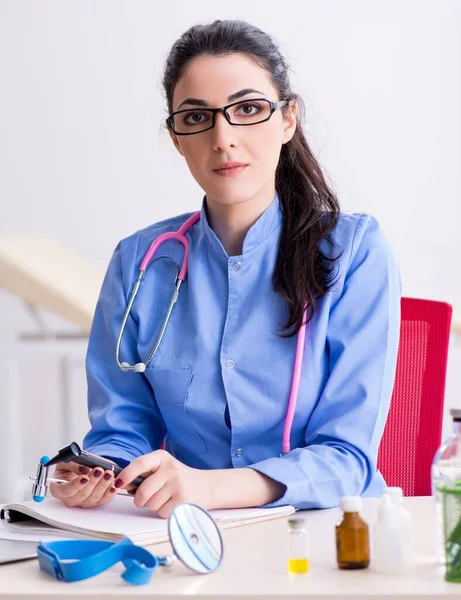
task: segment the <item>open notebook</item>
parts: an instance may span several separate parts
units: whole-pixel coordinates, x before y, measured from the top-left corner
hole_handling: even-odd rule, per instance
[[[40,505],[32,501],[7,504],[1,510],[2,522],[7,530],[18,533],[59,536],[70,538],[88,537],[115,541],[127,536],[135,543],[143,546],[168,541],[167,520],[158,518],[154,512],[146,508],[140,509],[135,506],[132,497],[119,495],[110,504],[92,509],[68,508],[55,498],[49,497]],[[296,510],[290,505],[276,508],[255,508],[215,510],[210,511],[220,530],[274,518],[288,516]]]

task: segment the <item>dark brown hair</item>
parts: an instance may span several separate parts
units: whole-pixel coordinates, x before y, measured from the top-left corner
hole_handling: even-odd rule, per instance
[[[202,55],[221,56],[236,53],[245,55],[266,70],[273,85],[278,90],[279,99],[294,100],[298,106],[297,127],[293,138],[282,146],[275,182],[282,210],[282,224],[277,258],[273,276],[273,288],[288,302],[289,316],[284,326],[284,337],[295,335],[302,324],[304,308],[308,308],[308,321],[313,317],[316,300],[326,293],[333,284],[333,263],[337,257],[328,256],[321,251],[319,243],[323,238],[330,239],[330,234],[337,222],[340,210],[337,199],[327,183],[321,169],[308,144],[301,127],[304,115],[304,104],[301,98],[291,90],[288,73],[288,65],[271,37],[259,29],[243,21],[237,20],[217,20],[210,24],[192,26],[173,45],[166,61],[163,77],[163,85],[166,96],[169,114],[172,112],[172,102],[175,86],[192,60]]]

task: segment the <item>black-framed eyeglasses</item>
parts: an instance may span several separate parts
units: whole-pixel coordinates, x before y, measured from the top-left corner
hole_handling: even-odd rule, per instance
[[[220,108],[200,108],[186,109],[174,112],[166,119],[167,127],[173,131],[176,135],[192,135],[212,129],[215,125],[217,113],[223,113],[229,124],[237,126],[249,126],[264,122],[269,120],[274,112],[286,104],[288,100],[282,100],[274,102],[264,98],[253,99],[236,102]]]

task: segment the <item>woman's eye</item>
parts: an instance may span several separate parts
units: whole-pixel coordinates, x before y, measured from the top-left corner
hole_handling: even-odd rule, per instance
[[[246,103],[242,104],[237,107],[237,112],[240,112],[239,111],[244,115],[251,116],[255,114],[260,111],[260,106],[254,103]]]
[[[206,120],[206,116],[207,115],[202,112],[194,112],[190,113],[186,113],[183,118],[183,122],[186,124],[194,125],[201,124]]]

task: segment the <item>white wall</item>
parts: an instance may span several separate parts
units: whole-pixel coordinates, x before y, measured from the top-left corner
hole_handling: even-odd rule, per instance
[[[103,272],[117,240],[139,228],[169,215],[199,208],[202,194],[161,126],[166,115],[160,84],[164,60],[172,43],[190,25],[219,18],[244,18],[275,36],[292,66],[294,87],[304,96],[308,110],[306,132],[345,209],[370,212],[380,220],[400,263],[405,295],[447,300],[461,313],[461,282],[459,265],[461,230],[461,3],[457,0],[347,0],[299,0],[284,4],[273,0],[236,4],[206,0],[161,2],[106,0],[60,1],[0,0],[0,233],[35,232],[49,235],[72,248]],[[58,397],[56,347],[46,360],[44,350],[30,349],[20,375],[25,439],[23,466],[28,473],[41,453],[54,451],[51,428],[58,428],[53,407]],[[0,332],[3,340],[30,325],[30,319],[17,301],[0,292]],[[447,404],[461,406],[461,385],[458,374],[461,363],[460,343],[452,342],[448,377]],[[83,367],[72,371],[73,412],[85,411]],[[85,349],[68,347],[78,364]],[[47,416],[40,409],[45,398],[51,402]],[[41,418],[41,435],[30,433]],[[87,425],[79,422],[75,435]],[[3,399],[7,389],[1,382]]]

